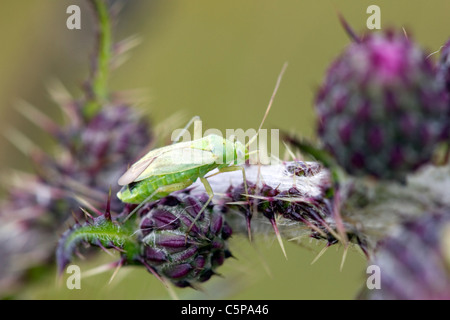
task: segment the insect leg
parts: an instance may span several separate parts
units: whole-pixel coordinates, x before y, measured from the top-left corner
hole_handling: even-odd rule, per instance
[[[242,172],[244,183],[244,187],[246,195],[248,194],[248,187],[247,187],[245,170],[243,167],[235,165],[233,165],[231,166],[225,167],[218,169],[218,172],[212,174],[206,177],[207,178],[217,175],[224,172],[229,172],[241,170]]]
[[[188,229],[186,233],[186,238],[196,221],[198,220],[202,213],[204,211],[211,201],[214,195],[214,193],[211,186],[206,178],[200,178],[200,179],[203,184],[207,194],[210,196],[199,212],[194,219],[191,225]]]
[[[244,167],[235,165],[231,165],[233,166],[224,167],[219,169],[219,171],[215,173],[208,176],[207,178],[224,172],[229,172],[241,170],[243,177],[243,181],[246,199],[248,204],[249,202],[249,196],[247,182],[245,171]],[[248,235],[251,242],[251,238],[250,221],[251,217],[250,213],[247,217]]]
[[[168,193],[168,194],[175,191],[181,190],[186,188],[192,184],[192,180],[187,180],[187,181],[158,187],[158,188],[143,201],[124,219],[123,223],[124,223],[136,212],[140,209],[155,196],[160,193]]]

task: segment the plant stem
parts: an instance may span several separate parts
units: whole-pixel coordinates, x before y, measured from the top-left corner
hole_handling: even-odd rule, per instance
[[[108,81],[110,61],[112,52],[111,53],[112,42],[110,17],[108,7],[104,0],[90,0],[96,16],[97,24],[97,54],[96,59],[93,65],[93,69],[90,81],[90,90],[86,104],[83,111],[85,117],[90,118],[96,114],[108,98]]]
[[[77,224],[65,232],[59,241],[56,255],[60,273],[64,269],[71,260],[74,252],[77,248],[83,244],[89,244],[104,248],[112,248],[126,252],[128,258],[131,260],[138,256],[139,252],[139,245],[133,238],[133,230],[132,223],[120,226],[114,223],[111,219],[104,216],[100,216],[96,218],[89,220],[83,224]]]
[[[436,210],[450,207],[450,200],[448,193],[450,186],[450,165],[436,167],[431,165],[415,173],[408,176],[407,184],[385,181],[374,181],[370,179],[346,177],[340,185],[339,192],[341,203],[339,213],[347,235],[364,243],[364,249],[372,254],[378,242],[391,234],[403,221],[415,218]],[[281,164],[262,166],[251,165],[245,167],[247,184],[260,186],[253,190],[251,201],[256,198],[268,204],[275,204],[275,198],[268,196],[262,191],[264,186],[269,186],[277,189],[279,193],[285,193],[294,187],[301,195],[299,201],[290,202],[286,201],[286,211],[278,211],[284,218],[277,221],[280,233],[288,239],[298,238],[305,233],[305,221],[309,228],[322,219],[337,234],[337,223],[328,207],[322,205],[310,206],[312,210],[307,212],[317,214],[318,219],[310,219],[304,215],[304,209],[308,209],[308,202],[313,203],[326,198],[327,194],[326,190],[332,185],[332,173],[326,169],[314,170],[313,174],[302,175],[301,162],[285,162]],[[234,205],[235,198],[229,199],[235,190],[240,191],[243,180],[241,172],[236,171],[210,177],[208,180],[216,196],[214,201],[224,203],[231,211],[239,213],[239,205]],[[265,234],[271,229],[270,221],[257,212],[252,218],[252,232]],[[227,221],[233,229],[234,233],[247,234],[247,228],[241,214],[227,215]],[[198,182],[193,184],[191,194],[201,193],[205,192],[202,184]],[[285,213],[289,211],[300,214],[304,219],[291,219]],[[320,165],[310,162],[305,165],[313,168]],[[326,233],[332,233],[329,229],[322,229]],[[241,201],[246,202],[245,196],[241,196]],[[291,172],[300,172],[299,176]]]

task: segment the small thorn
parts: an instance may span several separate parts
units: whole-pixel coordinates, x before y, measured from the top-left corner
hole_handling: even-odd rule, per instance
[[[248,201],[238,201],[234,202],[226,202],[226,205],[247,205],[248,203]]]
[[[103,215],[103,213],[97,209],[96,209],[94,205],[93,205],[83,198],[77,195],[73,195],[73,198],[79,202],[82,205],[86,207],[97,215],[99,216]],[[92,218],[92,215],[89,214],[90,218]],[[82,210],[86,212],[86,210],[84,210],[80,207]]]
[[[224,278],[226,278],[220,273],[218,273],[214,271],[212,271],[212,275],[215,276],[216,276],[223,279]]]
[[[368,250],[365,244],[361,241],[359,237],[357,239],[358,246],[365,256],[369,261],[373,259],[372,258],[368,251]]]
[[[89,277],[93,276],[106,272],[115,268],[120,261],[118,262],[108,263],[83,272],[83,277]]]
[[[260,263],[267,275],[271,278],[273,278],[273,272],[272,272],[270,267],[268,264],[266,259],[259,249],[258,244],[256,241],[252,243],[253,248],[254,248],[257,255],[257,257]]]
[[[329,247],[329,244],[327,244],[319,253],[313,260],[311,263],[311,265],[312,265],[317,262],[322,255],[326,252]]]
[[[73,98],[66,88],[61,82],[60,80],[56,79],[52,79],[47,83],[46,87],[49,94],[51,98],[57,105],[62,106],[63,106],[72,102]]]
[[[35,143],[34,143],[26,136],[20,131],[17,129],[13,127],[6,127],[6,130],[3,131],[3,134],[6,139],[21,152],[25,155],[28,156],[30,155],[37,150],[40,150]]]
[[[250,216],[246,216],[246,220],[248,235],[249,241],[251,244],[252,240],[251,225],[251,218]]]
[[[234,260],[239,260],[236,256],[231,253],[230,254],[228,257],[229,258],[236,259]]]
[[[273,199],[270,197],[263,196],[251,194],[244,194],[246,193],[242,194],[244,196],[250,198],[263,200],[267,201],[271,201]],[[246,204],[249,202],[245,202]]]
[[[152,267],[145,262],[145,260],[141,259],[138,260],[146,267],[148,271],[154,275],[167,289],[168,287],[168,286],[165,280],[161,277],[159,275]]]
[[[347,243],[341,237],[340,235],[333,230],[329,224],[322,219],[320,219],[318,220],[321,225],[338,241],[342,243]]]
[[[54,122],[46,115],[39,110],[34,106],[24,101],[19,101],[17,104],[17,108],[18,112],[22,114],[26,118],[40,128],[45,131],[54,136],[56,136],[60,133],[60,129],[58,125]]]
[[[94,244],[96,245],[103,251],[109,255],[113,257],[114,257],[114,254],[110,252],[107,248],[104,247],[100,240],[97,240]]]
[[[408,35],[406,30],[403,26],[402,28],[403,32],[406,39],[408,40]]]
[[[75,254],[78,258],[82,260],[86,260],[86,257],[81,254],[81,253],[78,249],[78,247],[75,252]]]
[[[344,253],[343,254],[341,263],[340,268],[340,272],[342,272],[346,259],[348,251],[349,246],[347,244],[344,249]]]
[[[347,246],[349,241],[347,235],[345,228],[340,211],[341,204],[341,200],[340,191],[338,190],[337,189],[333,200],[333,216],[335,220],[336,224],[336,226],[339,236],[338,240],[345,246]]]
[[[71,213],[76,225],[80,224],[74,212],[72,211]]]
[[[173,301],[174,300],[180,300],[174,289],[172,284],[170,282],[166,283],[168,284],[166,288],[169,294]]]
[[[110,186],[109,190],[107,203],[104,215],[105,219],[106,219],[110,221],[112,220],[111,217],[111,209],[110,211],[111,203],[111,188]]]
[[[278,241],[282,251],[286,259],[287,260],[288,260],[284,245],[279,231],[277,226],[276,221],[273,217],[270,221],[272,225],[276,235]]]
[[[315,231],[324,238],[326,238],[327,237],[325,233],[319,228],[313,224],[308,221],[304,218],[300,216],[300,221],[301,221],[305,224],[311,229]]]
[[[285,145],[286,150],[292,159],[293,161],[297,160],[297,158],[293,152],[290,148],[285,141],[283,141],[284,147]],[[295,178],[295,175],[294,176]]]
[[[108,246],[116,250],[117,251],[122,252],[120,253],[124,253],[127,252],[123,249],[117,246],[111,241],[108,244]]]
[[[361,43],[361,39],[358,37],[353,29],[348,23],[347,21],[340,12],[337,12],[340,22],[342,26],[346,32],[350,39],[356,43]]]
[[[117,262],[117,265],[108,283],[108,284],[112,284],[111,283],[116,276],[123,265],[125,261],[126,260],[122,259]]]
[[[80,207],[81,211],[84,213],[86,220],[86,222],[90,223],[89,219],[93,220],[92,221],[94,220],[91,214],[84,209],[85,208]]]
[[[205,293],[205,291],[203,287],[199,284],[194,284],[190,282],[189,285],[189,287],[193,289],[194,290],[199,291],[203,293]]]
[[[142,38],[138,36],[134,35],[131,36],[117,43],[113,46],[114,54],[119,55],[131,50],[142,43]]]

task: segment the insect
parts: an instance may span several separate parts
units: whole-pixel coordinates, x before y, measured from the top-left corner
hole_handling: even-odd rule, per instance
[[[240,141],[235,142],[225,139],[218,135],[210,135],[193,141],[177,143],[151,151],[132,166],[117,182],[124,187],[117,195],[122,202],[131,203],[141,203],[147,200],[155,200],[165,196],[172,192],[186,188],[200,178],[204,184],[206,190],[210,192],[207,180],[203,177],[210,171],[217,169],[221,172],[239,170],[244,169],[237,165],[244,164],[248,157],[248,150]]]
[[[205,175],[215,169],[219,171],[209,176],[224,172],[242,170],[246,194],[248,195],[244,168],[240,165],[250,158],[247,146],[254,140],[255,136],[245,145],[238,141],[234,142],[217,135],[209,135],[192,141],[177,143],[151,151],[129,168],[118,180],[118,184],[123,186],[116,196],[123,202],[141,204],[126,217],[125,221],[144,204],[149,201],[159,199],[173,192],[187,188],[199,178],[202,182],[209,197],[207,201],[194,220],[192,226],[215,195]],[[280,74],[274,91],[258,131],[259,132],[271,107],[276,92],[287,64],[285,64]]]

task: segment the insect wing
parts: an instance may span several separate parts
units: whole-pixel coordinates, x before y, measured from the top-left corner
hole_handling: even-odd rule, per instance
[[[198,148],[195,147],[192,142],[184,142],[151,151],[131,167],[118,181],[119,185],[125,185],[146,179],[152,176],[170,174],[181,172],[187,170],[196,168],[204,165],[211,164],[217,161],[217,157],[211,152],[207,150]]]
[[[168,146],[152,150],[135,163],[119,178],[118,183],[119,185],[124,186],[139,180],[136,180],[148,167],[154,161],[161,155],[172,151],[178,148],[182,148],[190,145],[190,143],[179,143],[172,146]]]
[[[149,165],[134,181],[140,181],[148,178],[152,176],[181,173],[188,170],[211,164],[216,162],[216,157],[209,151],[189,147],[187,148],[183,148],[177,149],[161,154],[153,161]]]

